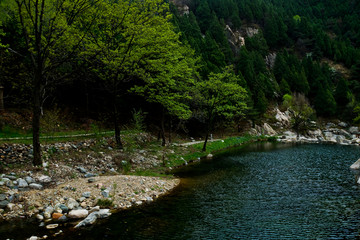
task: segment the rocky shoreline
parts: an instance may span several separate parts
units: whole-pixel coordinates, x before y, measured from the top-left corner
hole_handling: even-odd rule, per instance
[[[310,122],[310,127],[312,130],[305,131],[307,132],[303,134],[298,134],[290,129],[291,123],[291,119],[290,115],[288,111],[282,112],[277,108],[274,111],[276,122],[272,125],[265,123],[261,126],[255,125],[255,127],[250,129],[249,133],[253,135],[262,135],[277,136],[279,142],[292,143],[324,143],[331,144],[352,145],[356,145],[356,146],[360,144],[360,134],[359,127],[350,125],[344,122],[339,121],[329,122],[323,126],[319,126],[316,122]]]
[[[167,193],[177,186],[181,181],[177,179],[167,179],[156,177],[130,176],[121,175],[116,175],[112,176],[99,176],[88,178],[75,179],[51,188],[40,190],[31,190],[27,191],[16,189],[10,189],[4,193],[0,194],[1,203],[0,216],[1,220],[11,220],[15,218],[24,218],[35,217],[39,220],[40,225],[48,229],[53,229],[58,227],[65,222],[76,222],[75,228],[81,227],[93,224],[99,218],[106,218],[113,212],[151,202],[160,196]],[[34,236],[30,239],[43,239]],[[43,180],[46,177],[42,176]]]

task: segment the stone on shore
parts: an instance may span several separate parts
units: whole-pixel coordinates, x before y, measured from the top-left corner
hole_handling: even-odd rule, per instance
[[[67,217],[69,218],[76,219],[80,218],[84,218],[88,216],[88,211],[85,209],[80,209],[78,210],[72,210],[69,212]]]
[[[29,183],[29,187],[33,189],[40,190],[44,189],[42,188],[44,187],[40,184],[35,183],[31,183],[30,185]]]
[[[359,159],[349,167],[352,169],[360,169],[360,159]]]
[[[67,203],[67,205],[68,209],[72,210],[73,209],[79,207],[79,203],[74,199],[70,198]]]
[[[5,208],[9,203],[9,201],[5,200],[1,201],[0,202],[0,208]]]
[[[100,219],[109,217],[111,214],[109,209],[101,209],[98,211],[90,213],[87,217],[75,226],[75,228],[81,227],[93,224],[98,218]]]
[[[19,178],[18,181],[18,185],[21,189],[22,188],[28,187],[28,184],[26,180]]]

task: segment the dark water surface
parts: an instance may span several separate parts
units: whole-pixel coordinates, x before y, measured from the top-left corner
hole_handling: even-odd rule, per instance
[[[200,163],[179,169],[175,174],[182,178],[182,183],[173,193],[149,205],[115,214],[108,220],[85,230],[65,234],[62,239],[360,239],[360,189],[356,183],[357,172],[349,170],[349,166],[360,157],[360,147],[325,145],[300,145],[292,147],[281,144],[256,144],[222,154],[211,160],[205,160]]]

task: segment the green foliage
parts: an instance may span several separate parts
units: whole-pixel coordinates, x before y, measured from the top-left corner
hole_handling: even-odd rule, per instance
[[[298,15],[294,15],[293,18],[293,20],[297,23],[301,22],[301,17]]]
[[[356,105],[353,111],[356,116],[353,120],[353,122],[359,124],[360,122],[360,105]]]
[[[95,205],[106,208],[112,207],[114,205],[113,200],[109,199],[98,199],[97,203]]]
[[[302,132],[303,132],[309,129],[311,125],[310,123],[310,119],[315,112],[314,112],[305,96],[303,94],[295,93],[297,94],[289,95],[287,94],[283,96],[283,103],[284,107],[286,107],[290,113],[292,125],[292,128],[296,131],[298,135]]]
[[[134,108],[132,112],[133,122],[133,128],[136,132],[137,131],[141,132],[145,130],[145,118],[147,114],[147,113],[142,111],[142,109],[139,109],[138,111],[135,109]]]

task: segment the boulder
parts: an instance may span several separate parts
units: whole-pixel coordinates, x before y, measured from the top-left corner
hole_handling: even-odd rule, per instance
[[[19,178],[18,181],[18,185],[21,189],[22,188],[28,187],[28,184],[26,180]]]
[[[338,122],[338,126],[345,128],[348,127],[348,124],[344,122],[340,122],[339,124]]]
[[[276,109],[276,115],[275,117],[280,124],[280,125],[287,126],[290,124],[290,118],[287,114],[282,112],[277,108]]]
[[[347,138],[351,138],[351,134],[348,132],[342,129],[339,129],[338,132],[338,134],[346,137]]]
[[[269,135],[272,136],[277,135],[276,131],[267,123],[264,123],[263,128],[264,131],[263,131],[265,135]]]
[[[358,127],[353,126],[349,128],[348,131],[352,134],[358,134],[359,132],[359,127]]]
[[[111,214],[109,209],[101,209],[101,210],[94,212],[90,213],[86,218],[75,226],[75,228],[76,228],[93,224],[98,218],[100,219],[109,217]]]
[[[359,159],[349,167],[352,169],[360,169],[360,159]]]
[[[9,201],[5,200],[1,201],[0,202],[0,208],[5,208],[9,203]]]
[[[84,192],[83,194],[82,192],[82,197],[86,198],[90,198],[91,194],[91,192]]]
[[[45,209],[44,213],[44,217],[47,219],[50,219],[52,215],[53,211],[54,213],[54,208],[50,206],[49,206]]]
[[[75,219],[84,218],[88,216],[88,211],[85,209],[80,209],[76,210],[72,210],[68,213],[67,217],[70,218]]]
[[[25,181],[29,184],[34,183],[34,179],[32,177],[28,176],[26,178],[25,176]]]
[[[7,196],[6,194],[0,194],[0,201],[6,200]]]
[[[49,176],[43,175],[42,175],[37,178],[39,182],[44,183],[48,183],[52,181],[52,180]]]

